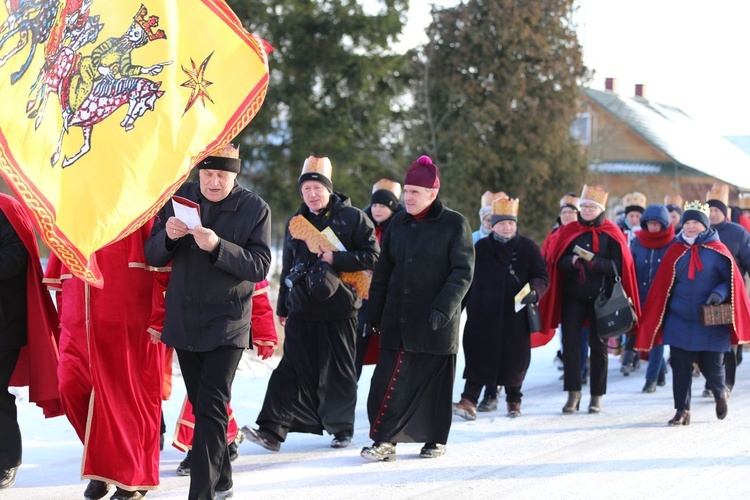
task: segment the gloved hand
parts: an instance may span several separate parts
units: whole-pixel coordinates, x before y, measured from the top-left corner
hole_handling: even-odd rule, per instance
[[[538,302],[538,295],[536,291],[532,289],[529,294],[526,295],[521,301],[522,304],[534,304]]]
[[[254,345],[256,352],[257,356],[264,360],[265,360],[272,356],[274,351],[274,347],[269,345]]]
[[[706,305],[717,305],[722,304],[723,300],[719,294],[715,292],[712,292],[706,301]]]
[[[432,308],[429,319],[430,325],[432,330],[435,331],[445,326],[449,322],[449,317],[440,311],[434,308]]]

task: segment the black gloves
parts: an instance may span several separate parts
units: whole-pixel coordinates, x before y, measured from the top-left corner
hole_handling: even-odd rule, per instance
[[[526,295],[521,301],[522,304],[533,304],[538,302],[538,295],[536,291],[532,289],[529,294]]]
[[[432,330],[435,331],[445,326],[449,322],[449,317],[437,309],[433,308],[431,311],[429,319],[430,325]]]
[[[717,305],[722,304],[723,300],[719,294],[715,292],[712,292],[706,301],[706,305]]]

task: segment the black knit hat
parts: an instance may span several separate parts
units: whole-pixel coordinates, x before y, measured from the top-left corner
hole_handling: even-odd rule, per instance
[[[722,202],[722,201],[714,199],[712,199],[707,201],[707,203],[710,207],[714,207],[721,211],[726,219],[728,216],[728,209],[727,205]]]
[[[398,200],[395,194],[389,190],[385,189],[380,189],[372,193],[370,201],[371,205],[376,203],[383,205],[387,207],[392,211],[396,210],[398,206]]]

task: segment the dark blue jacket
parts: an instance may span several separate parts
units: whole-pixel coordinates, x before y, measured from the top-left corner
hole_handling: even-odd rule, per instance
[[[675,279],[666,311],[664,323],[663,343],[690,351],[728,352],[731,346],[729,325],[702,326],[700,318],[701,309],[712,292],[718,293],[725,303],[730,297],[732,273],[731,263],[728,258],[711,249],[700,247],[698,251],[703,269],[696,271],[694,280],[687,277],[691,251],[687,252],[677,260],[675,267]],[[695,245],[711,241],[718,241],[719,237],[715,229],[711,227],[696,238]],[[676,238],[680,241],[684,241],[682,233]]]
[[[725,244],[734,258],[743,278],[747,272],[750,271],[750,235],[746,229],[738,224],[727,221],[711,226],[717,231],[720,241]]]

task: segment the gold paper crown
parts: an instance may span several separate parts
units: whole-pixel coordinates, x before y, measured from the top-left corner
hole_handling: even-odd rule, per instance
[[[720,182],[715,182],[711,188],[708,192],[706,196],[706,201],[714,200],[722,202],[724,205],[728,206],[729,202],[729,187],[727,184]]]
[[[310,156],[304,162],[301,174],[312,172],[321,174],[331,180],[332,180],[332,165],[328,157],[320,157]]]
[[[585,199],[590,200],[601,205],[605,207],[607,206],[608,192],[604,190],[601,186],[592,186],[584,185],[582,191],[580,198],[581,200]]]
[[[709,205],[698,200],[693,200],[685,203],[684,207],[684,211],[692,210],[701,212],[708,216],[710,212]]]
[[[579,197],[576,196],[572,194],[565,194],[560,200],[560,207],[563,207],[567,205],[572,205],[576,207],[577,208],[579,208]]]
[[[213,156],[234,159],[240,159],[239,152],[239,147],[234,147],[231,143],[227,143],[224,147],[217,151],[215,151],[210,155]]]
[[[623,199],[623,204],[627,209],[627,207],[636,206],[645,209],[647,204],[647,199],[645,195],[639,192],[633,192],[625,195]]]
[[[156,30],[159,24],[159,17],[155,16],[148,16],[147,8],[142,3],[138,12],[134,17],[134,22],[138,24],[146,33],[150,41],[161,39],[166,39],[166,34],[162,29]]]
[[[738,206],[743,210],[750,210],[750,193],[746,192],[742,192],[744,193],[739,193],[739,195]]]
[[[683,206],[684,202],[682,196],[678,194],[669,194],[664,196],[664,205],[674,205],[678,207],[679,207]]]
[[[498,198],[508,198],[507,194],[501,191],[496,193],[490,191],[486,191],[481,198],[481,207],[492,206],[494,200]]]
[[[495,199],[492,203],[492,216],[500,215],[517,217],[519,208],[519,199],[510,199],[508,196]]]
[[[372,194],[379,190],[386,190],[391,192],[395,195],[397,199],[401,197],[402,188],[400,183],[384,178],[382,178],[374,184],[372,190]]]

